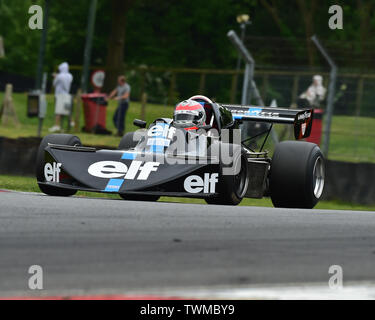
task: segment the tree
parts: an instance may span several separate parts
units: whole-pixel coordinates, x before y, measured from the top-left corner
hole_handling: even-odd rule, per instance
[[[296,0],[301,13],[303,20],[304,24],[306,44],[309,64],[311,66],[313,66],[315,61],[315,47],[311,41],[311,37],[315,34],[314,29],[315,31],[314,24],[315,20],[314,19],[316,13],[317,5],[317,0],[304,1],[306,0]]]
[[[368,40],[369,38],[370,40],[370,31],[371,13],[373,12],[374,4],[373,2],[365,1],[361,0],[357,0],[357,6],[360,19],[359,36],[361,55],[361,68],[364,69],[366,68],[366,44]]]
[[[127,14],[130,9],[136,0],[112,0],[111,3],[111,19],[112,17],[110,33],[108,40],[107,52],[106,65],[106,71],[105,90],[110,90],[111,87],[115,85],[116,79],[119,73],[123,69],[124,59],[125,38],[126,24],[126,20]]]
[[[315,57],[315,50],[314,46],[310,40],[312,35],[314,35],[314,18],[316,13],[317,5],[316,0],[296,0],[297,6],[302,18],[296,21],[291,20],[290,16],[280,14],[285,8],[285,3],[277,2],[274,0],[269,1],[267,0],[260,0],[260,2],[264,8],[268,11],[270,15],[280,30],[281,34],[289,39],[289,41],[297,47],[296,38],[297,38],[295,32],[299,28],[296,28],[296,24],[300,24],[302,22],[304,26],[305,35],[307,52],[310,67],[314,65]]]

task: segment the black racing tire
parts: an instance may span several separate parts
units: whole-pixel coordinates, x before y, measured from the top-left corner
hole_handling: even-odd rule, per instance
[[[215,197],[205,198],[206,203],[210,204],[223,205],[229,205],[234,206],[239,204],[242,200],[246,194],[249,182],[248,173],[248,167],[246,153],[244,149],[238,145],[231,145],[232,161],[229,165],[220,164],[220,170],[218,186],[218,196]],[[224,175],[224,169],[232,167],[233,168],[239,168],[234,170],[234,174]]]
[[[54,144],[73,146],[78,145],[78,146],[82,145],[80,139],[76,136],[68,134],[51,134],[44,137],[41,142],[37,153],[36,172],[37,181],[40,182],[44,181],[44,167],[45,163],[44,161],[45,153],[45,149],[49,143]],[[48,195],[55,196],[71,196],[76,194],[77,190],[68,189],[56,187],[45,185],[38,183],[40,190],[44,193]]]
[[[286,141],[280,143],[276,146],[271,165],[269,180],[270,194],[273,205],[280,208],[302,208],[311,209],[317,204],[321,197],[323,192],[325,179],[325,168],[323,155],[319,147],[315,144],[306,142],[292,141]]]
[[[121,198],[125,200],[134,201],[142,201],[155,202],[159,200],[160,196],[150,195],[134,195],[120,194]]]
[[[134,136],[135,132],[127,132],[121,139],[120,144],[119,142],[118,150],[126,150],[134,148],[138,143],[138,141],[134,141]]]

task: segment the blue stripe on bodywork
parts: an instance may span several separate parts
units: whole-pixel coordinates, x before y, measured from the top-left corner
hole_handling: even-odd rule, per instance
[[[164,151],[164,147],[166,146],[162,145],[153,144],[148,147],[150,148],[149,150],[154,153],[163,153]],[[163,129],[162,134],[161,134],[157,136],[153,136],[153,138],[160,138],[158,139],[166,138],[166,135],[168,131],[165,133],[164,131],[165,127],[169,127],[169,124],[165,123],[157,123],[157,125],[161,126]]]
[[[120,189],[124,181],[124,179],[110,179],[105,189],[103,190],[106,192],[118,192]]]
[[[249,107],[248,114],[249,115],[257,115],[262,112],[262,109],[261,108],[257,108],[251,107],[250,109]]]
[[[236,120],[240,120],[247,116],[255,116],[262,112],[262,108],[250,107],[248,110],[242,113],[237,113],[233,112],[233,119]]]
[[[128,160],[132,160],[136,159],[137,154],[136,153],[124,152],[121,158],[122,159]]]

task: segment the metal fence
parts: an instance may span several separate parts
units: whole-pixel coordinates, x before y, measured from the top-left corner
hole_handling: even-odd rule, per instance
[[[331,130],[331,136],[329,150],[329,158],[337,160],[343,160],[355,162],[375,162],[375,74],[353,73],[342,73],[338,74],[334,114]],[[124,69],[132,89],[132,100],[141,100],[142,93],[147,92],[148,102],[172,107],[179,101],[196,94],[203,94],[219,102],[228,103],[240,103],[243,73],[229,70],[172,68],[144,67]],[[279,107],[295,107],[299,95],[307,89],[311,83],[313,75],[318,73],[324,77],[324,86],[328,88],[329,72],[303,71],[288,71],[257,69],[255,73],[255,82],[266,105],[270,105],[271,101],[275,98]],[[80,72],[77,68],[73,67],[73,72]],[[321,109],[325,109],[325,101]],[[77,75],[76,79],[81,79]]]

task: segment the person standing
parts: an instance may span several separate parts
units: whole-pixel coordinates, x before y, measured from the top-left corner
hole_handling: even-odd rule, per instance
[[[63,62],[58,66],[59,74],[53,74],[54,79],[53,84],[55,88],[55,125],[48,130],[51,132],[56,132],[61,131],[61,116],[69,116],[71,112],[72,103],[72,99],[70,93],[71,84],[73,80],[73,76],[69,71],[69,66],[67,62]]]
[[[323,83],[323,77],[319,75],[315,75],[313,78],[313,82],[310,86],[305,92],[301,94],[297,103],[298,107],[303,108],[319,108],[322,101],[323,102],[324,101],[326,93],[327,90],[324,88]]]
[[[117,130],[117,136],[123,136],[125,129],[125,125],[126,113],[128,109],[129,105],[131,87],[126,81],[125,76],[118,76],[118,86],[112,91],[108,97],[108,99],[114,99],[118,101],[118,106],[115,112],[113,119],[115,126]]]

